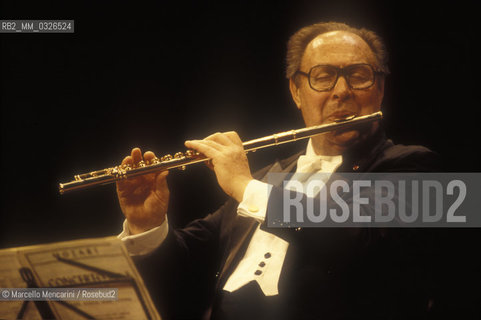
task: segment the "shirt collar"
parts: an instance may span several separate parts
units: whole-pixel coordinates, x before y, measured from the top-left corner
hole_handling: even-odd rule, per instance
[[[320,155],[315,152],[313,145],[312,138],[310,138],[307,146],[305,156],[308,157],[316,157],[320,160],[322,161],[333,162],[342,162],[342,155],[329,156],[325,155]]]
[[[321,171],[329,172],[333,172],[342,162],[342,156],[340,155],[333,156],[319,155],[314,150],[312,141],[310,138],[306,150],[306,154],[299,157],[297,164],[297,168],[296,172],[309,173],[313,173]]]

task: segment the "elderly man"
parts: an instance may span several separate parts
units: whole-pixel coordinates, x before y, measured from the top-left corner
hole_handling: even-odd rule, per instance
[[[422,280],[423,269],[422,254],[412,248],[413,237],[403,238],[404,232],[387,232],[374,228],[357,229],[327,228],[287,230],[267,228],[265,221],[279,192],[279,187],[268,184],[264,178],[268,172],[302,172],[306,173],[430,171],[430,162],[436,157],[424,147],[395,145],[386,139],[378,122],[366,127],[336,131],[311,138],[305,151],[252,175],[239,136],[234,132],[216,133],[202,140],[186,141],[185,145],[209,157],[220,187],[232,198],[216,212],[193,222],[180,231],[169,228],[166,216],[168,205],[169,191],[166,181],[167,171],[117,183],[120,204],[126,218],[121,236],[135,259],[154,298],[159,300],[160,313],[167,318],[252,319],[328,319],[369,317],[400,318],[424,315],[432,303],[427,285]],[[341,23],[320,23],[300,29],[288,42],[287,75],[293,100],[302,113],[306,126],[328,123],[340,117],[365,115],[379,111],[383,99],[385,76],[388,72],[386,54],[381,39],[371,31],[353,28]],[[136,147],[122,163],[135,165],[141,161],[149,162],[156,156],[151,152],[143,153]]]

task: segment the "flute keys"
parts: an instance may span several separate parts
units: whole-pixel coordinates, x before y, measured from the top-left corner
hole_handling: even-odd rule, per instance
[[[127,176],[126,174],[129,169],[130,171],[130,166],[122,165],[118,166],[106,169],[107,171],[107,173],[106,174],[113,177],[118,180],[127,178]]]
[[[169,154],[166,155],[162,157],[161,158],[162,161],[168,161],[172,160],[172,156]]]
[[[149,162],[152,164],[157,164],[161,161],[156,157],[155,157]]]
[[[133,168],[145,167],[146,165],[145,161],[142,160],[140,161],[136,164],[133,165]]]
[[[188,158],[192,158],[198,155],[199,155],[199,153],[193,150],[187,150],[185,153],[185,157]]]
[[[182,152],[179,152],[175,153],[174,157],[175,159],[179,159],[184,157],[184,154]]]
[[[129,164],[123,164],[119,166],[122,170],[128,171],[132,169],[132,166]]]

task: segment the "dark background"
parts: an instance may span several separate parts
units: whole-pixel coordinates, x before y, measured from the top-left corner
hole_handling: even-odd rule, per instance
[[[301,27],[315,22],[333,20],[373,29],[385,39],[390,55],[391,74],[388,78],[383,109],[388,134],[396,143],[424,145],[440,153],[446,161],[449,171],[479,172],[479,47],[479,1],[428,2],[414,1],[274,1],[192,1],[159,1],[149,4],[129,2],[107,1],[68,5],[61,2],[1,2],[0,19],[75,19],[75,34],[1,34],[1,156],[2,204],[0,223],[0,248],[116,234],[121,230],[122,217],[113,185],[59,196],[58,183],[72,180],[73,175],[116,165],[135,146],[153,150],[160,155],[184,150],[183,142],[190,138],[201,138],[217,131],[235,130],[246,140],[302,126],[302,120],[290,98],[284,72],[285,45],[289,36]],[[169,217],[173,225],[181,226],[193,218],[214,210],[225,198],[210,171],[201,165],[191,167],[185,172],[170,172],[169,181],[173,191]],[[462,249],[454,246],[450,250],[463,252],[458,265],[469,265],[473,270],[479,268],[479,230],[458,230],[456,237],[463,239]],[[249,157],[254,170],[303,146],[298,144],[254,154]],[[479,283],[479,272],[475,278],[465,280]]]

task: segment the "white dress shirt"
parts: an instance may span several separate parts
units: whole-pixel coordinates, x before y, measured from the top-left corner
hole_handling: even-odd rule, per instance
[[[223,289],[229,292],[233,292],[253,280],[257,282],[265,295],[270,296],[278,294],[278,282],[289,243],[271,233],[260,230],[260,225],[265,219],[269,195],[272,185],[256,180],[251,180],[245,190],[242,201],[239,205],[237,211],[239,215],[256,219],[259,223],[254,233],[244,256],[227,281]],[[342,162],[342,156],[328,156],[316,155],[310,138],[305,155],[298,159],[296,173],[311,173],[311,175],[304,175],[305,179],[302,183],[311,182],[312,174],[322,172],[322,183],[327,181],[331,173],[335,171]],[[128,250],[131,255],[140,255],[149,253],[161,244],[167,235],[168,231],[168,224],[167,219],[162,225],[141,234],[135,235],[129,235],[127,221],[124,222],[123,231],[118,237],[123,240]],[[285,187],[291,189],[290,182]],[[307,194],[311,197],[316,194]],[[315,179],[319,179],[318,175]]]

